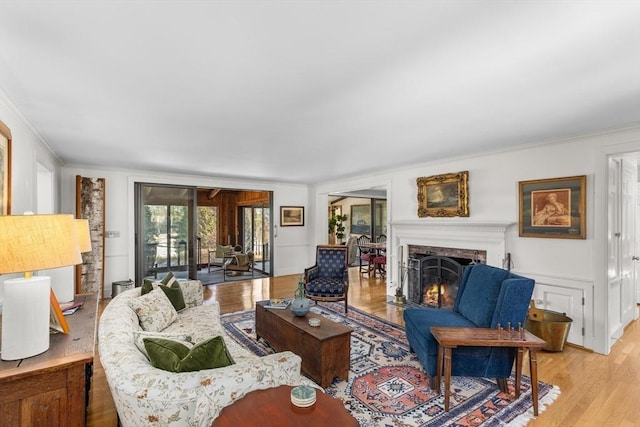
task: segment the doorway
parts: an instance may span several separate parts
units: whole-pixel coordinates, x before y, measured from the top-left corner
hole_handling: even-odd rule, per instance
[[[632,321],[638,319],[638,309],[637,305],[640,301],[640,286],[637,279],[638,260],[637,251],[638,232],[637,227],[639,210],[637,206],[640,187],[638,183],[638,160],[640,153],[631,153],[623,155],[611,155],[608,160],[608,269],[608,333],[611,346],[622,336],[625,327]]]
[[[159,280],[170,271],[179,278],[201,280],[205,285],[224,281],[223,272],[223,262],[218,263],[217,249],[223,246],[254,254],[254,271],[271,275],[272,243],[271,221],[272,193],[265,191],[241,190],[158,184],[135,183],[135,274],[137,283],[145,279]]]

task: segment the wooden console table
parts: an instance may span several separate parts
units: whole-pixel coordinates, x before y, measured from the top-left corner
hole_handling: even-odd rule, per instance
[[[58,333],[50,335],[50,348],[42,354],[28,358],[14,361],[0,361],[0,426],[38,427],[43,425],[64,427],[69,426],[85,426],[90,383],[93,365],[97,320],[97,294],[76,295],[75,301],[84,301],[83,307],[66,318],[70,329],[69,335]]]
[[[520,396],[523,353],[525,349],[529,350],[532,395],[534,416],[538,416],[538,388],[536,351],[540,349],[545,345],[545,341],[539,338],[525,330],[505,330],[481,328],[430,327],[431,332],[438,343],[438,365],[436,381],[436,392],[439,393],[441,373],[444,368],[445,380],[444,398],[445,402],[445,411],[449,411],[451,368],[451,361],[452,349],[459,346],[504,347],[517,348],[516,361],[515,384],[515,393],[516,397]]]

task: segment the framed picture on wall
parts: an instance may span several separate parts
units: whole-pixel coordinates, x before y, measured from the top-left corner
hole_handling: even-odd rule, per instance
[[[0,215],[7,215],[11,214],[11,154],[12,139],[10,130],[4,123],[0,121]]]
[[[280,226],[284,227],[287,226],[304,226],[304,206],[280,206]]]
[[[558,238],[571,239],[586,239],[586,175],[569,177],[524,181],[519,182],[519,236],[524,237]]]
[[[468,171],[457,172],[417,178],[418,217],[469,217]]]
[[[351,225],[350,232],[353,234],[371,234],[371,209],[369,204],[364,205],[351,205]]]

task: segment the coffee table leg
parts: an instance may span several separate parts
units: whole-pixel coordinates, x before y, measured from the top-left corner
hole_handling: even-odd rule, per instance
[[[521,385],[522,365],[524,349],[525,348],[519,347],[517,349],[516,359],[515,382],[515,397],[519,397],[521,392]]]
[[[452,362],[451,358],[452,352],[452,348],[448,347],[445,347],[444,354],[445,378],[445,391],[444,389],[445,412],[449,412],[450,396],[450,390],[451,370],[451,366]]]
[[[537,354],[535,349],[529,349],[530,366],[531,382],[534,416],[538,416],[538,389],[537,366]]]

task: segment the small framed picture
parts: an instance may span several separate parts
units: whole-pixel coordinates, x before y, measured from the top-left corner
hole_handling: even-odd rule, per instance
[[[571,239],[586,239],[586,175],[569,177],[524,181],[519,182],[519,236],[524,237],[558,238]]]
[[[280,226],[284,227],[287,226],[304,226],[304,206],[280,206]]]
[[[56,331],[61,333],[68,334],[70,330],[68,324],[55,295],[53,290],[50,290],[50,328]]]

